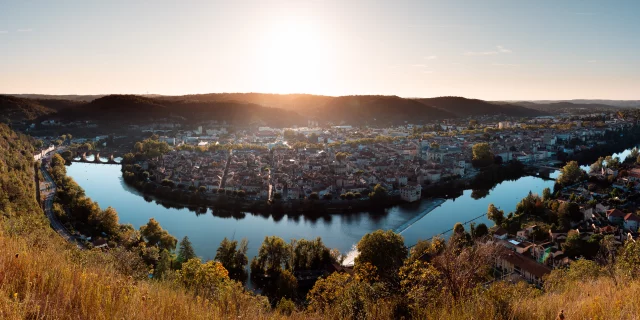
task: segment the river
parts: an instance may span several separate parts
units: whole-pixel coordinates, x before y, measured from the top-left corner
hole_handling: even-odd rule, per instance
[[[488,205],[492,203],[506,212],[514,211],[516,205],[529,191],[540,194],[545,187],[553,188],[553,181],[529,176],[513,181],[506,181],[495,186],[485,197],[478,199],[472,198],[472,190],[465,190],[461,197],[444,201],[440,200],[424,200],[418,203],[397,206],[387,209],[384,214],[374,214],[364,213],[343,215],[337,214],[314,220],[303,217],[285,217],[279,220],[258,215],[247,214],[241,219],[214,216],[210,210],[200,215],[186,209],[167,208],[155,202],[147,202],[138,191],[126,185],[122,178],[119,165],[113,165],[86,163],[73,163],[67,170],[69,176],[73,178],[85,189],[86,195],[95,201],[103,208],[111,206],[117,210],[121,223],[129,223],[138,228],[153,217],[167,230],[178,239],[188,235],[198,255],[204,259],[213,259],[217,248],[224,237],[238,239],[247,238],[249,242],[249,258],[255,256],[265,236],[276,235],[288,241],[293,238],[304,238],[309,239],[321,237],[326,246],[348,253],[364,234],[380,229],[386,230],[391,229],[402,234],[408,247],[414,244],[420,239],[426,239],[452,228],[455,223],[468,221],[486,212]],[[485,216],[475,221],[492,225]]]

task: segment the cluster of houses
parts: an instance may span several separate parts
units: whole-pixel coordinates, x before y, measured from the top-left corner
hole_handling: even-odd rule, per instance
[[[262,146],[251,150],[215,151],[209,152],[187,151],[174,151],[164,156],[158,169],[158,176],[177,182],[204,186],[212,192],[218,189],[233,191],[241,190],[258,198],[269,198],[277,193],[284,199],[300,199],[315,194],[324,199],[337,198],[341,195],[352,194],[363,198],[377,184],[408,202],[419,201],[424,187],[445,180],[472,178],[477,172],[472,165],[472,148],[475,143],[487,142],[495,156],[505,161],[516,160],[528,164],[549,161],[555,158],[558,152],[570,153],[599,144],[606,129],[614,130],[632,125],[636,122],[616,119],[609,120],[606,128],[583,127],[580,119],[570,121],[565,119],[572,126],[572,130],[563,130],[553,127],[525,128],[527,123],[515,122],[501,122],[476,125],[476,129],[490,128],[496,131],[478,130],[469,131],[467,126],[445,123],[426,126],[408,125],[390,128],[359,128],[348,126],[290,128],[284,129],[265,127],[233,131],[226,124],[210,123],[185,131],[179,126],[164,124],[162,128],[143,128],[155,132],[178,132],[173,136],[166,135],[159,138],[171,145],[191,144],[198,147],[213,144],[241,144]],[[532,120],[537,123],[560,121],[553,117]],[[290,135],[307,140],[302,144],[290,139]]]
[[[564,253],[562,245],[567,239],[570,233],[575,233],[586,244],[594,234],[605,236],[612,235],[616,245],[620,246],[627,240],[637,240],[639,236],[640,217],[636,212],[636,206],[633,201],[619,200],[626,195],[633,196],[640,190],[640,167],[629,168],[624,177],[618,176],[618,170],[606,169],[589,173],[593,177],[604,180],[615,181],[603,191],[599,188],[593,188],[593,182],[587,181],[572,186],[561,191],[557,200],[559,203],[566,202],[573,197],[580,197],[580,211],[582,215],[581,221],[572,221],[570,230],[566,232],[553,232],[543,235],[544,240],[540,241],[540,233],[539,226],[533,225],[519,231],[515,234],[509,234],[505,229],[495,226],[490,230],[495,243],[500,244],[504,251],[496,261],[496,269],[502,272],[505,278],[522,279],[541,286],[543,277],[555,268],[564,267],[570,264],[573,258]],[[609,190],[625,187],[624,193],[614,199],[609,195]]]

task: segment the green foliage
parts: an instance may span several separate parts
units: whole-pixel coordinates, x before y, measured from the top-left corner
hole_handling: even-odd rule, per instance
[[[149,138],[135,144],[133,150],[138,154],[143,155],[148,158],[155,158],[168,152],[170,149],[169,145],[163,141],[159,141],[156,139]]]
[[[153,277],[156,279],[164,279],[168,274],[171,270],[172,264],[172,259],[170,253],[165,249],[163,249],[160,253],[159,261],[154,269]]]
[[[573,184],[585,178],[585,174],[576,161],[571,161],[565,165],[561,170],[561,172],[556,181],[559,185],[565,186]]]
[[[248,263],[247,250],[248,252],[248,242],[246,238],[241,240],[239,244],[237,240],[228,240],[225,236],[216,252],[215,260],[221,262],[224,267],[228,270],[232,279],[241,281],[245,281],[247,276],[245,269]]]
[[[376,268],[375,276],[381,279],[392,282],[397,279],[397,271],[407,257],[408,251],[404,244],[404,238],[390,230],[386,231],[379,230],[372,233],[367,234],[358,242],[357,247],[359,254],[355,260],[355,265],[370,264]]]
[[[293,249],[292,266],[293,270],[318,270],[327,265],[333,262],[330,251],[323,243],[319,237],[314,240],[308,240],[302,239],[293,241]]]
[[[491,164],[494,160],[494,156],[492,152],[488,143],[475,143],[472,148],[473,157],[472,159],[478,166],[483,167]]]
[[[287,316],[291,315],[293,311],[295,311],[296,307],[294,302],[291,300],[283,297],[277,304],[276,307],[277,312],[281,314],[281,315],[285,315]]]
[[[152,217],[147,224],[140,227],[140,233],[146,241],[148,246],[156,246],[161,249],[165,249],[171,251],[175,249],[177,243],[177,239],[169,234],[166,230],[163,229],[157,221]]]
[[[567,236],[566,242],[562,244],[562,249],[565,254],[570,257],[575,257],[579,256],[583,254],[584,246],[584,242],[581,238],[579,233],[571,230]]]
[[[182,268],[179,272],[180,280],[185,287],[189,289],[197,295],[208,297],[213,297],[217,292],[230,285],[228,274],[227,270],[223,267],[221,263],[214,261],[209,261],[203,264],[198,258],[193,258],[182,264]]]
[[[379,184],[377,184],[369,195],[371,201],[378,202],[383,202],[387,200],[388,194],[386,189]]]
[[[291,262],[291,245],[287,244],[282,238],[275,236],[267,236],[260,247],[257,258],[258,268],[267,273],[276,273],[288,268]],[[252,261],[252,274],[253,272],[253,263]]]
[[[488,219],[493,221],[497,225],[501,225],[505,218],[503,210],[500,210],[492,204],[488,205],[487,216]]]
[[[180,242],[179,248],[177,256],[177,260],[179,263],[183,263],[187,261],[192,259],[197,258],[197,256],[193,247],[187,235]]]

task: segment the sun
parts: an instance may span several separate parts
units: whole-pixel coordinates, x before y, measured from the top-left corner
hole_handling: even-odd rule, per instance
[[[263,52],[259,52],[263,57],[263,79],[265,86],[269,92],[278,93],[303,93],[322,92],[330,78],[333,67],[330,54],[331,48],[327,40],[318,27],[306,22],[298,21],[290,21],[285,23],[280,23],[269,30],[264,38]]]

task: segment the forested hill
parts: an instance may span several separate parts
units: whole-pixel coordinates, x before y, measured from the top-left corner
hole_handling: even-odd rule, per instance
[[[34,178],[32,165],[33,159],[33,148],[31,143],[31,139],[27,136],[15,133],[6,124],[0,124],[0,217],[12,217],[20,215],[37,214],[42,213],[35,198]]]
[[[461,97],[437,97],[435,98],[425,98],[415,99],[415,100],[424,104],[430,106],[449,112],[461,117],[488,115],[501,115],[517,117],[527,117],[538,116],[546,114],[545,112],[512,104],[504,103],[498,104],[476,99],[469,99]]]
[[[511,103],[513,104],[528,108],[550,113],[569,112],[590,112],[609,111],[622,109],[623,107],[608,104],[596,103],[586,103],[562,101],[556,102],[539,102],[520,101]]]
[[[28,120],[33,120],[41,116],[53,113],[55,112],[55,110],[46,106],[35,100],[22,98],[6,95],[0,95],[0,121],[5,123]]]
[[[0,108],[6,109],[4,121],[33,120],[42,116],[64,120],[83,120],[106,121],[112,123],[141,123],[171,118],[196,122],[207,120],[217,120],[240,125],[259,124],[280,127],[306,124],[308,119],[337,124],[359,124],[379,125],[402,124],[406,122],[417,123],[445,119],[471,117],[486,115],[499,115],[517,117],[537,116],[548,114],[544,111],[508,103],[493,103],[481,100],[456,97],[445,97],[412,99],[393,96],[366,95],[337,97],[301,94],[221,93],[178,96],[106,95],[89,101],[61,99],[50,96],[33,96],[39,99],[33,99],[10,96],[0,96]]]
[[[61,110],[57,116],[66,120],[96,120],[139,123],[161,119],[175,118],[187,121],[197,122],[207,120],[217,120],[242,125],[254,123],[262,123],[273,126],[288,126],[301,124],[304,122],[301,116],[294,112],[281,109],[264,107],[260,105],[243,102],[229,101],[202,101],[195,99],[181,99],[177,98],[167,99],[134,95],[109,95],[84,104]]]
[[[333,99],[319,109],[315,115],[318,119],[335,123],[356,124],[378,124],[382,125],[393,124],[401,124],[407,121],[414,122],[424,122],[458,117],[455,114],[423,104],[413,100],[405,99],[395,96],[341,96]]]

